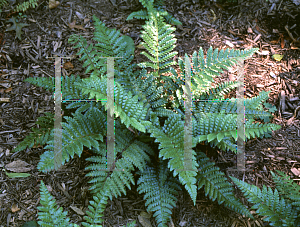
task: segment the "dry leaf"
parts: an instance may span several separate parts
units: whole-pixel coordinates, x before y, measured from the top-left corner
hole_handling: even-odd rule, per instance
[[[49,0],[49,9],[52,9],[57,7],[60,3],[59,1],[51,0]]]
[[[20,208],[18,208],[17,204],[13,204],[11,208],[11,211],[14,213],[20,210]]]
[[[35,141],[33,148],[37,148],[44,147],[39,144],[37,146]]]
[[[140,224],[144,227],[152,227],[150,220],[140,215],[138,215],[138,217]]]
[[[291,125],[294,120],[294,116],[290,118],[287,122],[287,126]]]
[[[71,209],[79,215],[85,215],[85,213],[80,209],[74,206],[70,206]]]
[[[16,160],[18,161],[14,161],[10,163],[5,166],[6,169],[13,172],[17,172],[19,173],[31,171],[34,168],[31,165],[26,162],[21,160]]]
[[[76,25],[76,20],[73,20],[73,22],[69,24],[69,26],[72,30],[73,28],[80,29],[86,31],[86,29],[81,26],[83,25]]]
[[[63,68],[67,70],[69,69],[73,69],[74,68],[73,64],[69,61],[65,63],[64,62]]]
[[[12,91],[12,87],[5,89],[5,93],[7,93],[11,91]]]

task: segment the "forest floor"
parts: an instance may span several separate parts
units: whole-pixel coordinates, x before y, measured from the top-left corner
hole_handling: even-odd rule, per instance
[[[40,156],[44,151],[43,147],[37,147],[14,153],[10,151],[29,134],[38,117],[47,112],[54,112],[54,104],[51,93],[22,81],[31,76],[54,77],[54,60],[45,56],[70,56],[76,53],[67,41],[71,34],[80,34],[91,40],[94,29],[91,20],[94,14],[109,27],[119,29],[122,34],[131,36],[137,46],[140,42],[141,26],[145,24],[143,20],[125,21],[130,12],[140,10],[142,5],[125,0],[101,0],[97,2],[73,0],[68,2],[63,0],[56,8],[49,9],[46,1],[39,1],[38,8],[28,10],[19,17],[19,21],[29,25],[22,29],[21,40],[15,37],[15,31],[5,31],[11,24],[8,19],[19,14],[11,14],[9,7],[1,11],[0,44],[0,165],[2,170],[9,164],[18,160],[28,163],[30,177],[22,178],[9,178],[4,171],[0,172],[0,227],[9,226],[20,226],[27,221],[36,220],[39,203],[39,182],[43,180],[51,194],[55,197],[57,204],[67,210],[72,222],[79,224],[82,220],[81,211],[85,211],[91,197],[87,190],[89,186],[87,182],[84,157],[76,157],[59,170],[48,173],[41,173],[36,169]],[[271,91],[268,102],[278,108],[271,122],[283,126],[280,130],[273,132],[271,138],[257,138],[247,142],[245,146],[247,172],[229,171],[235,166],[236,155],[204,147],[208,156],[228,175],[234,176],[258,187],[267,186],[274,187],[270,171],[281,170],[298,182],[300,173],[299,165],[300,159],[300,114],[294,118],[295,109],[300,106],[300,53],[299,49],[300,23],[300,6],[296,6],[292,0],[276,1],[257,0],[240,2],[238,5],[220,4],[202,0],[167,0],[165,9],[182,23],[175,32],[177,40],[176,50],[179,56],[190,55],[201,47],[206,51],[209,47],[242,49],[256,47],[260,50],[244,63],[245,96],[249,98],[258,95],[260,91]],[[201,188],[198,194],[195,207],[185,189],[179,193],[178,202],[173,210],[172,219],[169,226],[268,226],[259,216],[256,221],[250,220],[208,199]],[[143,195],[139,195],[134,185],[127,195],[109,202],[105,211],[105,227],[122,225],[137,219],[137,226],[146,226],[147,220],[156,227],[153,216],[148,220],[145,216],[146,209]],[[76,56],[70,61],[65,59],[63,69],[63,75],[84,75],[82,64]],[[219,80],[234,80],[236,71],[232,70],[223,74]],[[142,49],[136,48],[134,61],[138,63],[146,60],[140,53]],[[279,62],[272,58],[273,53],[284,56]],[[236,196],[249,205],[238,190]]]

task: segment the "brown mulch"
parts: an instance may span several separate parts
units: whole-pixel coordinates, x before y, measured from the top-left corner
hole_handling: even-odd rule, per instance
[[[87,165],[83,158],[76,157],[59,170],[43,174],[36,169],[40,156],[44,151],[42,146],[14,153],[10,152],[35,126],[36,119],[45,112],[54,112],[54,105],[51,93],[22,81],[29,77],[54,77],[53,59],[45,59],[54,56],[71,56],[76,53],[67,42],[69,36],[75,33],[80,34],[90,40],[94,30],[91,15],[95,15],[109,27],[119,29],[121,33],[132,37],[137,45],[142,40],[139,36],[144,21],[140,20],[125,21],[130,12],[140,10],[140,5],[132,1],[108,1],[88,2],[76,0],[70,2],[62,2],[57,8],[49,10],[46,1],[40,1],[37,8],[26,11],[23,15],[28,15],[20,21],[30,25],[22,29],[22,40],[15,39],[15,32],[4,32],[8,26],[6,22],[11,16],[9,8],[2,11],[1,16],[0,39],[0,163],[1,170],[14,161],[21,160],[29,164],[31,176],[26,178],[8,178],[3,170],[0,174],[1,189],[0,200],[0,227],[9,226],[20,226],[27,221],[37,220],[37,206],[39,206],[39,187],[42,179],[59,205],[67,211],[73,223],[80,223],[83,217],[77,209],[86,210],[91,196],[88,192],[88,185],[84,169]],[[211,46],[215,48],[243,48],[256,47],[260,48],[259,53],[245,61],[245,95],[250,98],[257,95],[261,91],[271,91],[268,102],[276,106],[277,110],[271,122],[283,126],[280,130],[273,132],[272,138],[257,138],[247,142],[245,147],[247,172],[230,172],[236,163],[236,156],[228,152],[222,152],[203,146],[202,148],[213,161],[228,175],[234,176],[261,187],[263,184],[274,187],[270,171],[279,170],[289,174],[297,183],[299,174],[300,114],[292,118],[296,108],[300,106],[300,59],[299,54],[300,18],[299,7],[290,0],[284,1],[266,0],[244,1],[238,5],[218,4],[208,1],[200,1],[168,0],[166,4],[166,10],[181,21],[183,25],[177,27],[176,33],[177,43],[176,50],[180,56],[198,51],[200,46],[206,51]],[[206,198],[202,188],[198,194],[195,207],[186,191],[179,192],[178,201],[173,211],[171,226],[267,226],[259,217],[254,221],[243,217]],[[143,217],[146,210],[143,196],[137,193],[136,186],[132,186],[132,190],[127,190],[127,195],[109,202],[106,209],[104,226],[121,226],[136,219],[138,227],[149,219]],[[64,75],[84,75],[82,63],[75,56],[70,62],[66,60],[62,71]],[[224,73],[216,82],[223,80],[233,80],[236,73],[234,69]],[[147,60],[139,54],[141,50],[137,48],[135,62]],[[273,53],[284,55],[281,61],[277,61],[272,58]],[[241,193],[237,191],[237,196],[248,205]],[[69,25],[74,19],[77,27],[73,28]],[[153,216],[149,221],[156,227]],[[115,8],[111,2],[116,3]]]

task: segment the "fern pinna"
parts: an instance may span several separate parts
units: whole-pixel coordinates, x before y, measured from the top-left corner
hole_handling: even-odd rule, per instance
[[[180,58],[179,63],[179,73],[172,66],[177,64],[172,58],[177,54],[174,50],[176,41],[174,34],[175,28],[165,23],[164,13],[153,6],[153,1],[140,1],[147,9],[147,20],[141,36],[146,50],[142,53],[150,60],[136,65],[131,63],[134,51],[133,40],[127,36],[120,36],[120,32],[113,29],[109,29],[94,16],[95,23],[94,44],[87,44],[85,38],[73,34],[68,41],[75,45],[90,77],[83,79],[73,76],[67,77],[62,81],[63,99],[93,99],[99,102],[75,102],[67,105],[67,109],[74,109],[72,116],[64,117],[62,137],[62,165],[76,154],[81,157],[84,145],[96,154],[87,160],[93,163],[86,169],[91,171],[86,175],[91,178],[91,192],[94,196],[86,216],[87,221],[84,225],[98,226],[103,222],[102,215],[108,200],[126,193],[125,187],[131,189],[130,185],[134,183],[133,172],[138,171],[138,191],[145,194],[146,206],[149,211],[153,211],[158,227],[166,226],[176,202],[175,196],[180,189],[179,184],[183,185],[190,195],[195,205],[198,190],[204,186],[206,195],[233,210],[249,217],[253,217],[244,205],[235,198],[232,186],[225,176],[213,162],[209,162],[205,154],[195,149],[198,143],[205,141],[224,150],[236,151],[237,99],[228,99],[224,102],[215,102],[237,86],[237,82],[222,83],[213,88],[211,84],[215,76],[237,63],[237,61],[251,56],[256,50],[228,50],[209,49],[205,58],[202,48],[193,54],[192,65],[188,65]],[[114,113],[115,117],[115,157],[113,165],[116,171],[110,171],[106,166],[106,160],[107,92],[107,67],[105,63],[107,57],[115,57]],[[254,119],[271,115],[261,109],[261,103],[268,98],[268,93],[263,92],[257,97],[245,100],[246,114],[245,135],[247,140],[262,135],[268,131],[280,128],[278,125],[253,123]],[[192,137],[191,146],[187,148],[184,141],[185,117],[184,93],[186,68],[190,68],[192,75],[192,95],[198,102],[192,102]],[[46,151],[41,157],[38,168],[42,172],[54,170],[54,142],[51,137],[45,147]],[[54,78],[27,78],[27,82],[54,91]],[[45,212],[55,212],[55,206],[49,206]],[[190,165],[186,170],[185,157],[189,157]],[[40,218],[43,222],[50,217],[43,214]],[[27,145],[32,148],[32,138],[27,140]],[[45,191],[41,195],[44,200],[48,198]],[[157,166],[152,164],[158,156]]]

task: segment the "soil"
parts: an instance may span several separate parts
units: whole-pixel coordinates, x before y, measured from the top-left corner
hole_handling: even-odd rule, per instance
[[[140,33],[144,20],[125,21],[129,14],[142,8],[136,1],[124,0],[81,1],[74,0],[69,2],[63,1],[55,8],[49,10],[48,1],[38,1],[38,7],[25,11],[19,18],[19,23],[29,24],[22,29],[21,40],[15,37],[15,31],[5,31],[11,24],[8,19],[19,14],[13,12],[10,5],[1,11],[0,42],[0,166],[2,170],[13,161],[21,160],[29,164],[32,169],[27,172],[31,176],[24,178],[9,178],[4,171],[0,172],[1,191],[0,198],[0,227],[9,226],[20,226],[28,221],[37,220],[37,209],[39,205],[39,188],[41,179],[56,200],[58,205],[68,212],[71,222],[79,224],[83,218],[78,209],[84,212],[87,208],[91,196],[88,191],[88,179],[84,177],[86,172],[85,152],[80,158],[76,156],[59,170],[41,174],[36,168],[44,148],[39,146],[14,153],[13,148],[28,135],[35,126],[36,119],[46,112],[54,112],[54,105],[51,92],[22,81],[29,77],[54,77],[54,59],[45,57],[60,56],[74,56],[76,52],[67,41],[71,34],[80,34],[91,40],[94,30],[91,16],[95,15],[109,27],[119,29],[122,34],[131,36],[137,46],[141,42]],[[260,50],[244,63],[245,97],[250,98],[258,95],[260,91],[271,91],[268,102],[278,108],[270,122],[281,125],[281,129],[273,132],[271,138],[256,138],[245,143],[246,171],[233,171],[236,164],[236,155],[230,152],[221,151],[202,145],[201,149],[229,176],[234,176],[260,188],[264,185],[275,188],[269,171],[280,170],[292,177],[298,183],[299,167],[300,121],[299,114],[295,115],[296,108],[300,106],[300,55],[299,46],[300,24],[300,6],[296,6],[292,0],[274,1],[259,0],[247,1],[239,1],[239,4],[217,3],[199,0],[167,0],[165,9],[182,23],[175,32],[177,40],[176,50],[179,56],[190,55],[201,47],[206,51],[211,46],[215,48],[230,48],[243,49],[256,47]],[[199,190],[195,207],[187,192],[182,188],[176,206],[173,210],[171,226],[269,226],[255,213],[256,220],[251,220],[233,212],[206,197],[203,189]],[[140,218],[146,210],[144,196],[137,193],[136,186],[132,186],[132,190],[127,190],[126,195],[108,202],[104,215],[104,226],[122,226],[133,220],[137,221],[137,226],[146,226]],[[66,75],[72,74],[84,76],[84,70],[78,58],[74,57],[70,60],[65,59],[62,72]],[[221,75],[215,82],[234,80],[237,71],[233,69]],[[134,62],[138,63],[146,60],[140,53],[142,49],[136,49]],[[243,203],[251,207],[238,189],[235,194]],[[284,55],[279,62],[272,58],[273,54]],[[154,218],[150,217],[151,226],[156,226]],[[77,27],[70,25],[75,19]],[[234,90],[229,96],[236,95]]]

